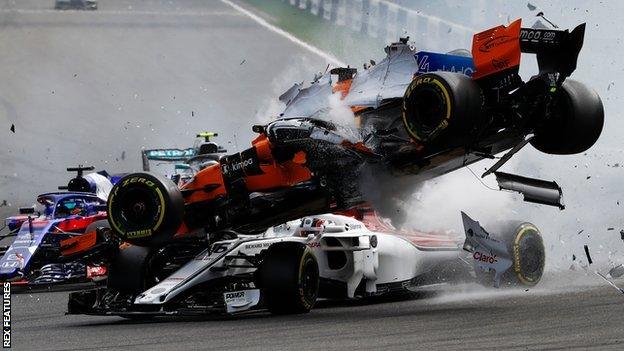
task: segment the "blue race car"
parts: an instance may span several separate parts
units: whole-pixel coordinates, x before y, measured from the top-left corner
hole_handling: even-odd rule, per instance
[[[106,276],[106,267],[99,265],[87,265],[79,261],[65,262],[60,256],[60,241],[66,239],[81,235],[106,225],[106,199],[116,177],[111,177],[104,173],[93,173],[83,176],[83,171],[94,169],[90,167],[68,168],[68,171],[78,171],[78,176],[72,179],[66,187],[58,187],[67,191],[42,194],[37,197],[38,208],[20,208],[20,215],[9,217],[4,221],[9,233],[3,237],[15,236],[14,242],[9,246],[0,247],[0,281],[9,281],[15,285],[27,285],[32,286],[66,282],[83,282],[103,280]]]

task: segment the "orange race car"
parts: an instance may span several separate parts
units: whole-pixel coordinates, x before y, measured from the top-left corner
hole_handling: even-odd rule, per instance
[[[391,204],[408,193],[409,185],[438,176],[506,150],[512,149],[483,176],[494,172],[501,189],[520,191],[528,201],[563,207],[560,188],[554,183],[498,172],[498,168],[528,142],[539,150],[551,154],[570,154],[582,152],[592,146],[601,133],[604,116],[602,103],[597,93],[578,82],[567,79],[576,67],[578,54],[582,46],[585,26],[581,25],[571,31],[523,28],[518,20],[507,26],[499,26],[474,35],[472,57],[459,51],[448,54],[417,52],[403,40],[386,47],[386,59],[359,72],[352,68],[337,68],[319,77],[307,88],[296,85],[279,98],[287,104],[282,117],[268,124],[252,127],[259,134],[248,150],[221,158],[220,163],[203,169],[181,188],[163,177],[147,172],[129,174],[116,184],[108,198],[108,217],[114,236],[123,241],[141,246],[159,246],[174,237],[231,229],[241,232],[252,232],[307,215],[345,210],[367,203],[400,223]],[[355,114],[357,128],[349,128],[333,121],[327,98],[337,92]],[[540,72],[525,83],[518,74],[521,52],[536,54]]]
[[[344,210],[369,201],[382,213],[392,200],[406,193],[406,185],[435,177],[506,150],[512,149],[483,176],[494,172],[501,188],[523,192],[525,200],[563,207],[560,190],[557,184],[498,172],[498,168],[523,146],[530,143],[539,150],[551,154],[570,154],[582,152],[592,146],[601,133],[604,118],[601,100],[595,92],[580,83],[566,78],[574,71],[584,35],[584,24],[570,31],[522,28],[519,19],[506,27],[501,26],[476,34],[473,41],[472,56],[416,52],[403,40],[386,48],[387,58],[357,74],[353,68],[334,69],[316,80],[307,88],[296,85],[280,97],[287,105],[282,117],[266,125],[252,127],[259,135],[248,150],[221,158],[219,164],[204,169],[180,189],[167,179],[151,173],[130,174],[116,184],[108,200],[109,221],[115,235],[126,242],[146,246],[159,245],[177,236],[196,231],[212,231],[229,228],[241,231],[256,231],[289,220],[312,214]],[[354,112],[359,125],[354,129],[332,122],[326,98],[337,91]],[[536,53],[540,72],[524,83],[518,74],[521,52]],[[338,74],[338,82],[332,82],[332,75]]]

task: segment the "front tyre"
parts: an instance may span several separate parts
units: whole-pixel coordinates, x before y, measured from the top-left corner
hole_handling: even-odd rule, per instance
[[[111,190],[108,200],[108,219],[114,234],[122,240],[138,246],[157,246],[170,240],[182,223],[184,212],[184,202],[180,190],[172,181],[162,176],[151,173],[134,173],[123,177]]]
[[[534,225],[528,222],[516,221],[506,221],[490,227],[490,232],[493,237],[505,243],[506,247],[512,258],[512,267],[507,270],[501,277],[501,286],[520,286],[531,287],[537,285],[541,279],[544,271],[545,263],[545,250],[541,234],[538,228]],[[491,286],[493,279],[493,272],[484,273],[477,267],[477,276],[481,283]]]
[[[303,244],[288,242],[272,244],[268,249],[262,264],[258,272],[258,281],[264,292],[265,301],[270,312],[274,314],[296,314],[309,312],[315,304],[318,295],[319,285],[319,271],[317,261],[312,252]]]

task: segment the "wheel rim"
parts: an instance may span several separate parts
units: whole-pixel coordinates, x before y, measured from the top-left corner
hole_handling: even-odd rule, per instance
[[[145,190],[140,188],[134,188],[128,190],[126,194],[120,199],[118,199],[119,203],[120,216],[130,227],[145,228],[151,228],[156,220],[159,211],[158,206],[158,201],[153,197],[151,192]]]
[[[302,296],[306,302],[313,304],[316,299],[318,291],[318,286],[319,274],[317,266],[315,261],[312,257],[307,257],[304,262],[302,269],[301,283],[300,284]]]
[[[535,284],[540,280],[544,267],[544,259],[545,253],[543,243],[539,233],[532,227],[526,227],[519,233],[520,237],[516,239],[514,250],[514,254],[519,255],[515,261],[515,269],[518,276],[525,284]]]
[[[420,124],[421,132],[428,134],[438,127],[442,120],[444,120],[445,114],[445,107],[441,96],[433,89],[426,87],[421,90],[414,100],[414,110],[413,110],[417,123]]]

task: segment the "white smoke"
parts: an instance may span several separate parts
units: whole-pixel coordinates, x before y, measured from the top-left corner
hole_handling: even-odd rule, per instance
[[[291,64],[286,67],[277,75],[273,79],[266,90],[266,97],[260,105],[254,116],[254,120],[261,124],[266,124],[272,120],[277,119],[284,110],[285,106],[283,102],[279,101],[278,97],[296,83],[300,83],[307,78],[311,78],[318,72],[313,68],[318,68],[311,61],[309,57],[305,56],[294,57]]]
[[[407,225],[426,231],[452,230],[459,233],[463,232],[461,217],[461,211],[465,212],[472,218],[479,221],[484,227],[489,222],[513,218],[516,214],[512,209],[518,196],[512,193],[498,191],[492,175],[482,182],[465,167],[456,171],[423,183],[406,206],[406,210],[409,215]],[[479,168],[484,162],[469,166],[474,170]]]

